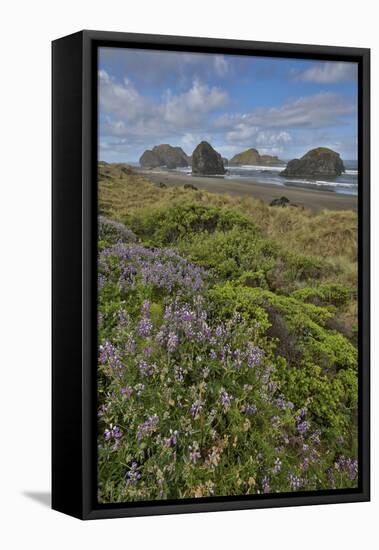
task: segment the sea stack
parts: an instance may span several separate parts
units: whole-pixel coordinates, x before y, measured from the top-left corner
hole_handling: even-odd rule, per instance
[[[213,148],[208,142],[202,141],[195,149],[192,155],[192,174],[201,175],[221,175],[225,174],[225,170],[223,160],[220,154],[216,151]]]
[[[229,161],[229,165],[233,166],[244,165],[267,166],[278,166],[285,165],[285,162],[281,160],[276,156],[266,155],[260,155],[257,149],[251,148],[244,151],[233,156],[233,158]]]
[[[235,155],[230,159],[229,164],[232,165],[258,165],[260,157],[258,150],[254,148],[251,148]]]
[[[338,153],[328,148],[320,147],[308,151],[302,158],[289,161],[285,169],[280,174],[281,176],[288,177],[293,177],[297,178],[302,177],[313,179],[324,177],[325,178],[333,178],[338,176],[345,172],[345,167]]]
[[[171,169],[174,169],[178,167],[184,167],[190,165],[191,160],[180,147],[174,147],[168,144],[161,144],[156,146],[151,150],[146,150],[142,155],[139,160],[140,165],[145,168],[154,168],[164,166]]]

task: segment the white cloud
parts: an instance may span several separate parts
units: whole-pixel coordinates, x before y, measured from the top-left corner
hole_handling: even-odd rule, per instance
[[[224,77],[228,74],[230,69],[229,64],[223,55],[217,55],[213,57],[214,61],[214,67],[216,75],[220,77]]]
[[[279,107],[255,109],[249,113],[233,115],[224,115],[218,118],[214,123],[217,128],[222,128],[240,132],[242,136],[249,137],[249,133],[254,133],[254,128],[280,128],[284,129],[299,128],[318,128],[339,126],[344,124],[344,116],[354,113],[357,106],[337,94],[326,92],[300,98],[286,103]]]
[[[98,74],[99,78],[99,103],[105,113],[110,113],[117,116],[132,122],[153,114],[155,109],[153,104],[148,100],[141,96],[131,81],[125,78],[122,83],[116,82],[105,70],[100,70]]]
[[[268,108],[257,108],[245,113],[234,113],[220,114],[230,102],[229,96],[221,87],[207,85],[198,76],[188,83],[183,91],[175,93],[168,88],[160,97],[143,96],[130,79],[126,78],[122,81],[118,81],[102,69],[99,73],[99,100],[101,109],[100,122],[101,148],[104,152],[113,150],[125,154],[129,158],[137,158],[143,150],[163,142],[181,146],[189,155],[201,140],[206,139],[228,158],[248,147],[256,147],[261,153],[274,154],[288,158],[288,151],[302,149],[309,140],[318,144],[332,143],[332,136],[347,124],[347,118],[356,112],[356,103],[336,93],[326,92],[303,97],[286,102],[280,106]],[[219,62],[221,69],[224,63]]]
[[[217,87],[210,88],[199,81],[195,79],[191,87],[188,91],[178,95],[174,95],[170,90],[167,90],[162,108],[163,121],[176,126],[187,127],[191,127],[195,122],[199,122],[205,114],[216,110],[226,106],[228,102],[228,98],[227,94]]]
[[[230,74],[233,64],[223,55],[183,52],[177,52],[146,50],[128,50],[116,48],[100,48],[100,66],[105,68],[115,66],[125,75],[133,75],[134,83],[147,83],[157,85],[162,84],[175,78],[177,83],[191,83],[195,77],[204,80],[214,77],[221,80]]]
[[[319,83],[336,83],[351,80],[355,80],[357,77],[357,63],[341,62],[321,62],[323,63],[318,63],[295,75],[296,79]]]
[[[292,141],[292,137],[289,132],[282,130],[278,131],[272,130],[267,130],[257,127],[253,127],[245,126],[240,124],[233,130],[226,134],[226,138],[229,143],[238,144],[239,148],[246,147],[256,147],[260,153],[274,154],[278,154],[284,151],[286,145]]]
[[[194,79],[189,90],[175,95],[171,90],[167,89],[160,100],[154,100],[141,95],[130,80],[126,78],[121,83],[112,78],[106,71],[102,70],[99,73],[99,100],[103,115],[101,126],[104,134],[110,136],[148,136],[152,141],[156,137],[188,131],[192,129],[201,129],[204,124],[204,120],[209,113],[216,111],[226,106],[229,100],[228,95],[221,89],[215,86],[211,87],[204,84],[198,79]]]

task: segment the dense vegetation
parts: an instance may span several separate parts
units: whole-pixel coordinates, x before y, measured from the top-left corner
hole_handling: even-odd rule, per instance
[[[100,502],[115,502],[356,487],[357,481],[356,229],[356,213],[324,211],[316,216],[301,208],[274,208],[257,201],[176,188],[161,189],[119,165],[102,165],[99,174],[99,351],[98,390],[99,394],[98,497]]]

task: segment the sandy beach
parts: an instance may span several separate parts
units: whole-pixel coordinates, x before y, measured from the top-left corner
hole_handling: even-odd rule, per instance
[[[252,181],[241,181],[241,179],[225,179],[221,177],[189,176],[180,172],[159,170],[154,171],[137,169],[137,171],[156,184],[163,183],[168,186],[182,186],[187,183],[195,186],[199,189],[210,192],[241,196],[250,196],[262,200],[268,204],[274,199],[283,196],[287,197],[291,203],[308,208],[316,213],[324,209],[337,210],[357,210],[357,197],[352,195],[339,194],[332,191],[310,189],[306,189],[302,187],[295,187],[256,183]]]

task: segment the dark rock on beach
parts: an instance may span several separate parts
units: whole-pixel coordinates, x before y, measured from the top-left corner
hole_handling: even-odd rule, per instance
[[[198,190],[198,188],[192,184],[188,183],[187,183],[183,185],[184,189]]]
[[[281,196],[283,197],[273,199],[270,203],[270,206],[277,206],[284,207],[288,205],[289,205],[290,202],[288,198],[284,196]]]
[[[294,159],[288,162],[287,167],[280,174],[281,176],[288,177],[304,177],[314,179],[322,177],[327,178],[332,178],[341,175],[345,170],[344,164],[338,153],[328,148],[320,147],[309,151],[300,159]]]
[[[183,150],[181,147],[174,147],[168,144],[162,144],[157,146],[156,146],[151,150],[146,150],[142,155],[139,160],[140,165],[144,168],[150,168],[165,167],[172,169],[179,167],[184,167],[190,165],[190,159]]]
[[[195,149],[192,155],[192,173],[199,175],[221,175],[225,174],[225,170],[222,157],[208,142],[202,141]]]

